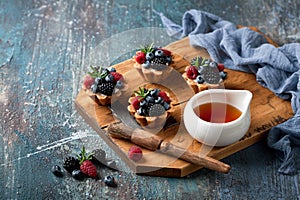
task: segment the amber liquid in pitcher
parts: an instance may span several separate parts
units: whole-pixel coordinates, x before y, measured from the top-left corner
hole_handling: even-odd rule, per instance
[[[214,123],[224,123],[233,121],[237,119],[242,113],[240,110],[231,105],[223,103],[204,103],[206,104],[199,105],[198,110],[195,110],[195,113],[203,120]]]

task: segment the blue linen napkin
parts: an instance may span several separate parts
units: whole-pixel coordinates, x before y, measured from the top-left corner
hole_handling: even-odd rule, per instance
[[[182,18],[182,25],[178,25],[173,22],[162,14],[155,11],[160,17],[170,36],[180,39],[186,36],[189,36],[191,46],[199,46],[205,48],[208,52],[214,61],[225,64],[226,68],[255,74],[257,82],[270,90],[280,97],[286,100],[291,100],[291,104],[295,115],[285,122],[274,127],[269,131],[268,138],[268,145],[275,150],[276,154],[283,161],[278,171],[283,174],[295,174],[300,168],[300,90],[300,44],[296,43],[286,44],[277,48],[267,42],[263,35],[247,28],[242,28],[238,29],[236,25],[213,14],[206,12],[193,9],[185,12]]]

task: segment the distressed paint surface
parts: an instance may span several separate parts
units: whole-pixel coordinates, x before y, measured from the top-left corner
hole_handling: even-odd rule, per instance
[[[62,165],[63,158],[70,154],[76,154],[83,144],[89,150],[100,147],[106,150],[109,157],[119,159],[91,127],[87,125],[75,110],[73,103],[80,89],[82,79],[91,60],[88,55],[100,43],[113,35],[136,28],[147,27],[162,27],[160,19],[151,11],[154,9],[165,14],[180,24],[182,14],[188,9],[195,8],[214,13],[237,24],[256,26],[280,44],[291,42],[299,42],[300,2],[295,0],[287,1],[241,1],[237,0],[221,1],[214,0],[209,2],[202,0],[182,1],[135,1],[131,0],[101,1],[84,0],[64,1],[35,1],[1,0],[0,5],[0,153],[0,199],[196,199],[266,199],[300,199],[299,176],[284,176],[276,173],[280,163],[263,141],[231,156],[223,160],[232,166],[231,172],[226,175],[203,169],[184,178],[169,178],[138,176],[134,174],[119,160],[118,165],[122,170],[117,172],[104,167],[99,170],[101,177],[112,173],[120,185],[116,188],[107,188],[101,179],[97,181],[90,179],[80,182],[67,175],[63,178],[57,178],[49,171],[54,164]]]

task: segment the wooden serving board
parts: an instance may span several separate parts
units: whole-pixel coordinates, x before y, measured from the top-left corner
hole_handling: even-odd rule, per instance
[[[194,140],[187,132],[181,122],[182,111],[186,102],[193,94],[191,91],[183,90],[180,86],[176,86],[177,107],[176,112],[174,117],[178,123],[165,129],[159,135],[177,145],[185,148],[196,153],[202,152],[207,152],[209,156],[219,160],[235,153],[257,142],[266,137],[267,133],[272,127],[289,119],[293,114],[290,103],[279,98],[270,91],[257,83],[253,74],[245,73],[226,69],[228,76],[224,84],[225,89],[244,89],[253,92],[253,98],[250,105],[251,115],[251,124],[247,134],[239,141],[231,145],[225,147],[213,148],[208,147]],[[160,152],[143,149],[143,159],[138,162],[134,162],[128,158],[127,153],[129,149],[133,144],[125,140],[112,138],[107,134],[105,130],[109,124],[121,121],[126,124],[131,122],[125,120],[127,116],[114,116],[110,108],[105,106],[100,106],[81,90],[75,101],[75,105],[78,111],[85,120],[89,124],[94,128],[103,139],[121,158],[135,173],[155,176],[178,177],[183,177],[203,167],[198,166],[170,156],[162,154]],[[208,53],[203,48],[194,48],[189,45],[189,38],[184,38],[165,47],[175,53],[184,56],[176,64],[176,69],[179,73],[183,73],[190,60],[196,56],[209,57]],[[118,64],[114,66],[118,71],[124,74],[132,70],[134,62],[130,59]],[[128,82],[134,82],[136,86],[146,84],[141,78],[134,74],[126,77]],[[173,88],[170,92],[174,95]],[[138,88],[130,88],[135,90]]]

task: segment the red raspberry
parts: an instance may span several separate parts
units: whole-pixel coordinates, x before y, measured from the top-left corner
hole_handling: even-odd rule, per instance
[[[135,110],[138,110],[140,108],[140,104],[139,106],[140,102],[140,98],[142,98],[140,96],[136,96],[132,101],[131,103]]]
[[[114,78],[114,82],[116,82],[121,79],[123,78],[122,74],[121,74],[117,72],[110,72],[110,73]]]
[[[89,160],[86,160],[82,162],[80,166],[80,168],[81,172],[92,178],[96,179],[98,178],[97,169],[93,163]]]
[[[196,67],[195,66],[191,66],[187,69],[186,73],[188,78],[193,79],[195,79],[198,75],[198,71]]]
[[[162,91],[161,90],[158,94],[158,96],[162,98],[165,102],[170,103],[171,101],[169,97],[166,92]]]
[[[163,51],[166,56],[171,56],[171,51],[165,49],[159,48],[157,48]]]
[[[86,89],[90,89],[92,84],[93,84],[95,79],[90,76],[91,75],[86,75],[84,78],[83,84]]]
[[[136,162],[142,159],[143,155],[141,148],[137,146],[133,146],[129,149],[128,153],[128,157],[132,160]]]
[[[219,71],[223,71],[225,67],[224,68],[224,64],[220,63],[219,62],[217,66]]]
[[[138,64],[143,64],[146,60],[146,54],[144,52],[140,51],[136,52],[136,54],[135,58],[136,62],[140,63]]]

